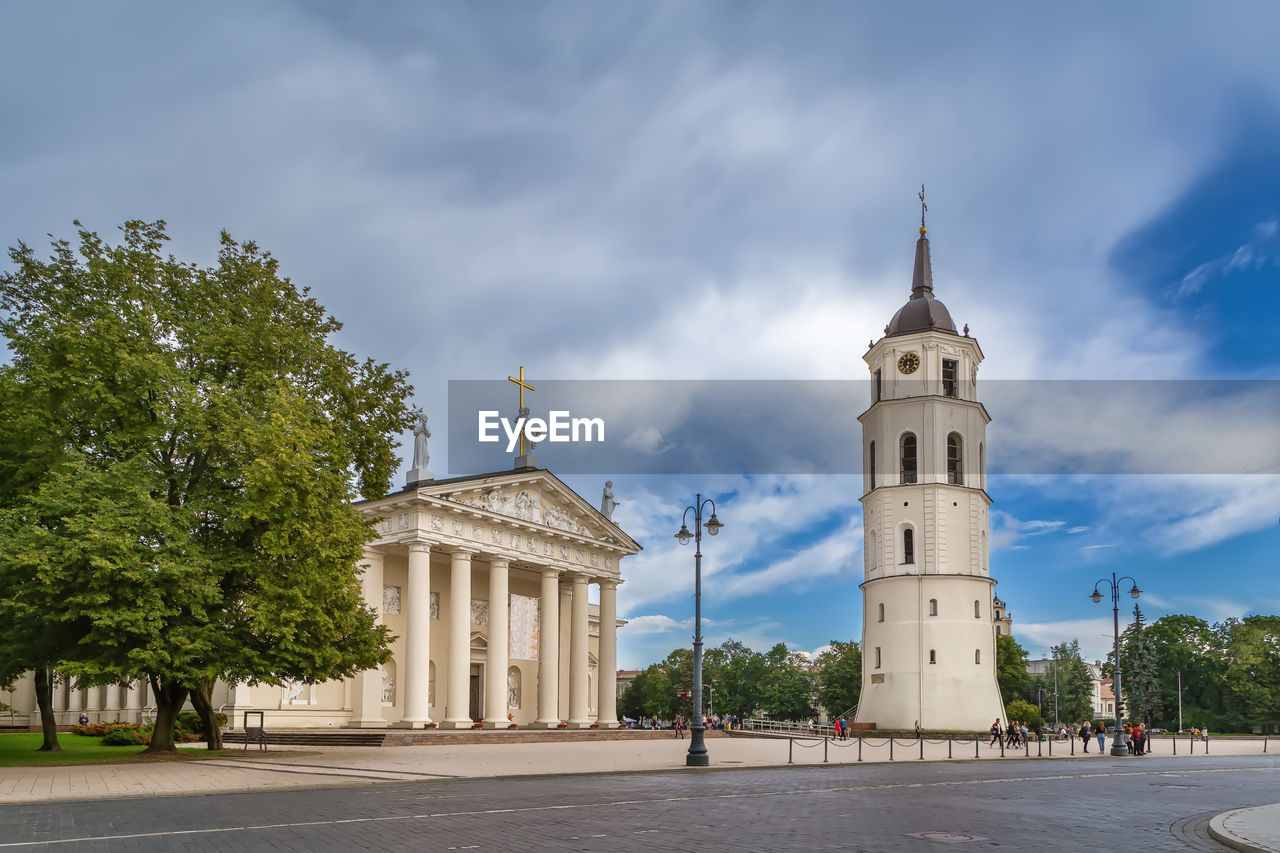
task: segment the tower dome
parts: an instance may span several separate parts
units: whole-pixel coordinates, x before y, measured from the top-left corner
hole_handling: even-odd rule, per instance
[[[944,304],[933,296],[929,243],[925,233],[926,229],[922,225],[917,243],[911,295],[907,303],[895,313],[885,332],[889,337],[931,330],[956,333],[956,329],[948,310]]]

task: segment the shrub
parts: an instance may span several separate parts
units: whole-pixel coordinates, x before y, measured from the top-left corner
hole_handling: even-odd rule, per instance
[[[110,746],[139,745],[143,743],[141,735],[138,729],[133,727],[121,726],[113,728],[102,737],[101,744]]]

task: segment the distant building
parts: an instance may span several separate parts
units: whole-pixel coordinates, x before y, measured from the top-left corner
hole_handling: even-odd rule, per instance
[[[1012,636],[1012,621],[1011,614],[1008,610],[1005,604],[998,596],[993,596],[992,608],[993,620],[995,627],[995,636],[1007,635]]]
[[[1100,660],[1093,663],[1084,663],[1090,674],[1091,690],[1091,702],[1094,716],[1098,717],[1109,718],[1114,716],[1115,709],[1110,677],[1103,678]],[[1052,657],[1028,661],[1027,668],[1028,673],[1033,676],[1047,676],[1052,680]],[[1052,700],[1050,696],[1047,700],[1047,707],[1052,708]]]

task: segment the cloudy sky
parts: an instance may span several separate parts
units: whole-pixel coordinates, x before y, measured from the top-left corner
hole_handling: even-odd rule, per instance
[[[908,295],[921,183],[927,184],[936,293],[984,347],[983,379],[1277,380],[1280,376],[1280,66],[1274,59],[1277,3],[1059,5],[923,3],[334,3],[6,4],[0,12],[0,236],[6,245],[71,235],[73,218],[106,235],[127,218],[167,219],[180,258],[211,262],[220,228],[263,245],[343,323],[342,346],[411,371],[419,404],[434,418],[433,468],[453,474],[444,446],[449,380],[500,380],[523,364],[533,379],[865,380],[862,352]],[[1001,446],[1101,446],[1118,473],[1094,465],[991,477],[993,574],[1015,618],[1014,632],[1033,654],[1076,637],[1092,658],[1105,653],[1111,616],[1086,598],[1096,578],[1114,570],[1138,577],[1149,615],[1187,611],[1211,620],[1280,610],[1280,441],[1273,384],[1240,393],[1111,397],[1101,418],[1087,394],[993,412],[991,466],[999,467]],[[860,636],[862,543],[856,476],[777,476],[749,463],[716,475],[614,476],[619,520],[647,549],[624,565],[620,666],[641,666],[690,641],[692,558],[670,538],[696,490],[718,497],[726,530],[705,549],[707,638],[808,649]],[[1225,447],[1255,464],[1201,469],[1169,463]],[[566,475],[591,501],[604,476]],[[847,440],[856,441],[858,407],[848,406]]]

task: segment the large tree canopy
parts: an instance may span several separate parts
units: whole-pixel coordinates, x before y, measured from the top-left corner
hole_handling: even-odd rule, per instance
[[[190,693],[212,727],[207,692],[215,677],[239,681],[322,680],[351,674],[386,659],[386,632],[362,603],[355,566],[372,531],[350,502],[384,494],[397,463],[394,437],[411,425],[406,376],[382,363],[360,362],[328,341],[341,325],[279,273],[276,260],[252,243],[238,243],[223,233],[218,263],[206,269],[162,256],[165,223],[126,222],[119,246],[81,229],[77,246],[58,240],[46,262],[23,243],[9,253],[16,269],[0,277],[0,325],[13,359],[0,375],[0,630],[17,641],[8,657],[34,668],[42,661],[93,684],[148,677],[157,696],[158,716],[153,749],[172,748],[172,717]]]

